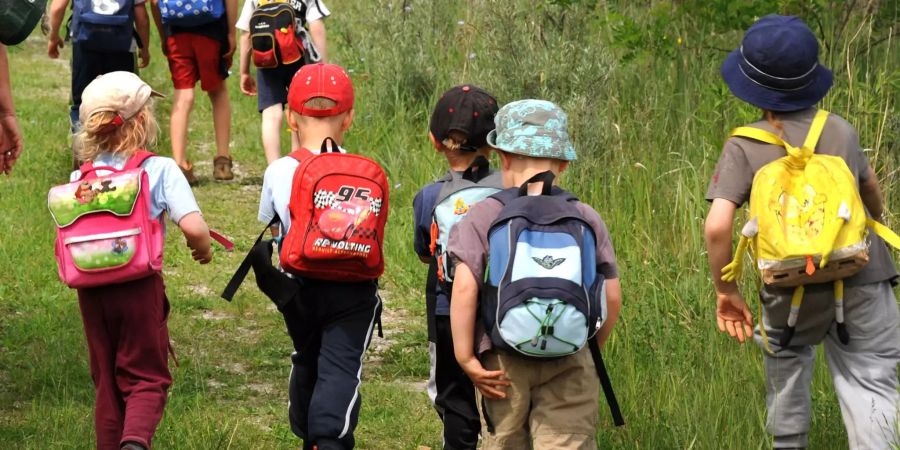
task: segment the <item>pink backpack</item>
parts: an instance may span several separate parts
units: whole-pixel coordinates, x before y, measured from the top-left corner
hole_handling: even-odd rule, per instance
[[[52,188],[48,195],[48,206],[58,229],[55,249],[60,279],[71,288],[85,288],[120,283],[146,277],[162,270],[164,238],[162,224],[155,218],[150,216],[150,189],[147,173],[139,166],[154,153],[139,151],[130,158],[122,170],[104,166],[94,167],[90,161],[80,168],[82,175],[78,181]],[[96,170],[110,171],[109,175],[97,176]]]

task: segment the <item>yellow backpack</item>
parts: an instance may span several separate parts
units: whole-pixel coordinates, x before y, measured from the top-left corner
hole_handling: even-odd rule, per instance
[[[780,339],[781,347],[788,346],[794,333],[805,284],[834,282],[835,317],[839,339],[844,345],[849,342],[843,315],[843,279],[856,273],[868,263],[867,226],[895,247],[900,248],[900,238],[888,228],[867,217],[858,189],[857,181],[841,157],[814,153],[829,113],[820,109],[814,119],[802,147],[794,147],[771,132],[750,127],[739,127],[730,134],[784,147],[788,154],[763,166],[754,176],[749,203],[749,220],[742,229],[741,236],[733,261],[722,269],[722,280],[731,282],[740,276],[744,252],[749,248],[765,284],[780,287],[794,287],[787,329]],[[762,324],[760,328],[767,349],[768,340]]]

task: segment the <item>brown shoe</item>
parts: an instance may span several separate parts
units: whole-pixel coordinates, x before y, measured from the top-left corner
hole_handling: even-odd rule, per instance
[[[191,161],[187,161],[188,168],[179,166],[183,174],[188,182],[190,186],[196,186],[199,181],[195,175],[193,171],[193,165]]]
[[[234,177],[232,170],[232,161],[231,157],[227,156],[218,156],[214,158],[214,178],[217,180],[232,180]]]

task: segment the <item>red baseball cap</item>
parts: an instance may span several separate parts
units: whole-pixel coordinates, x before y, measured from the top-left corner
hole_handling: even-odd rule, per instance
[[[354,92],[352,82],[342,67],[333,64],[317,63],[302,66],[296,73],[291,82],[288,93],[288,104],[290,109],[304,116],[321,117],[332,116],[346,112],[353,108],[354,100]],[[324,109],[315,109],[304,106],[306,102],[317,97],[323,97],[332,100],[336,103],[335,107]]]

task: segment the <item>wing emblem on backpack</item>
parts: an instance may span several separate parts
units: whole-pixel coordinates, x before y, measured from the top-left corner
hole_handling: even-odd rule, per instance
[[[531,258],[544,269],[551,270],[563,263],[567,258],[555,258],[551,255],[547,255],[542,258],[534,257]]]

